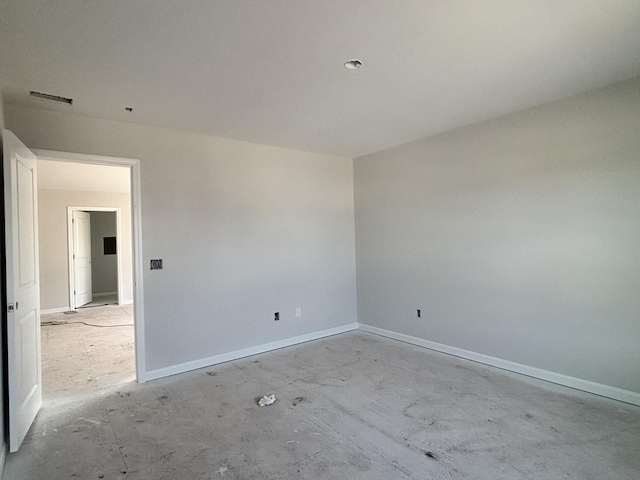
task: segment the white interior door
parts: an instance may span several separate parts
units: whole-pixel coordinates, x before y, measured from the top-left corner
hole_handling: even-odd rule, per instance
[[[37,160],[33,154],[12,132],[4,130],[4,178],[6,253],[7,324],[9,439],[9,446],[11,453],[18,450],[42,404],[42,389],[41,372],[38,247],[37,206]]]
[[[73,252],[75,287],[74,285],[75,299],[74,309],[92,301],[92,282],[91,259],[91,239],[90,216],[88,212],[74,210],[72,215],[73,229],[73,241],[74,247]]]

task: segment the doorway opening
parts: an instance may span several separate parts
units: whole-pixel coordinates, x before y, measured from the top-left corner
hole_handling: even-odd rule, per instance
[[[6,390],[9,451],[14,452],[18,450],[43,403],[41,321],[41,313],[55,313],[46,311],[43,301],[62,292],[62,305],[68,304],[59,310],[76,313],[68,302],[67,242],[64,215],[67,207],[62,208],[62,220],[56,221],[55,216],[40,216],[39,207],[48,203],[39,198],[38,161],[66,162],[83,165],[124,167],[130,187],[129,194],[130,220],[121,222],[124,227],[128,224],[131,232],[132,305],[125,305],[135,323],[123,326],[131,327],[134,333],[133,339],[135,377],[140,384],[145,381],[144,319],[142,273],[142,250],[140,197],[140,160],[41,150],[32,151],[9,130],[3,130],[3,169],[5,236],[5,283],[7,307],[6,312]],[[52,265],[42,263],[39,252],[47,248],[39,249],[40,226],[47,222],[53,222],[62,227],[62,254],[52,256],[53,262],[62,262],[61,274],[56,274],[47,269]],[[46,294],[41,288],[41,278],[56,280],[56,275],[64,280]],[[57,327],[89,324],[83,320],[72,322],[66,321],[54,322]],[[113,325],[105,326],[93,325],[94,328],[118,328]],[[96,308],[124,308],[120,305]],[[74,200],[69,205],[80,205]],[[61,404],[61,413],[67,407]]]
[[[46,160],[38,156],[38,174],[40,267],[42,368],[42,380],[44,399],[49,406],[65,401],[72,395],[98,394],[106,388],[133,381],[136,377],[134,321],[131,172],[129,167]]]
[[[47,259],[47,236],[40,232],[41,242],[41,285],[42,325],[49,335],[42,335],[43,383],[46,392],[46,380],[55,377],[55,381],[69,380],[63,388],[70,394],[74,390],[79,393],[89,387],[103,388],[134,380],[144,383],[144,339],[142,281],[140,189],[140,165],[139,160],[39,150],[35,150],[39,169],[43,165],[48,168],[46,181],[41,174],[38,181],[39,203],[43,207],[55,204],[62,207],[63,251]],[[84,286],[90,298],[78,299],[81,264],[74,262],[79,256],[81,248],[89,267],[84,273]],[[49,290],[44,282],[52,276],[52,263],[57,264],[62,280]],[[76,215],[88,219],[84,235],[76,229]],[[75,345],[80,352],[69,351],[65,360],[61,342]],[[39,212],[41,229],[54,219]],[[46,185],[54,178],[60,185]],[[65,200],[55,202],[56,194]],[[61,195],[55,188],[65,190]],[[75,359],[81,362],[74,366]]]
[[[68,206],[67,211],[69,289],[69,304],[72,309],[118,304],[124,304],[132,302],[132,293],[123,291],[123,240],[128,248],[131,244],[130,235],[122,239],[123,230],[121,224],[122,213],[120,208],[101,206],[84,207]],[[131,276],[131,266],[127,264],[127,277]],[[126,261],[131,261],[129,255]]]

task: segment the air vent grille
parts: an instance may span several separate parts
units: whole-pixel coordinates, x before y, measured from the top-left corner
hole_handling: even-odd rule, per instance
[[[73,99],[60,96],[53,95],[34,91],[30,91],[30,96],[38,99],[50,101],[62,104],[68,105],[72,105]]]

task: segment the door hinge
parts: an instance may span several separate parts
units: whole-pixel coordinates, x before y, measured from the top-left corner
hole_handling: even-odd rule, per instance
[[[76,295],[76,291],[74,289],[74,293],[73,291],[74,297]]]

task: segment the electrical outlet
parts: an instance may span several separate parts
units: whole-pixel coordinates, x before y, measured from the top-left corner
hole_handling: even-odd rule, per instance
[[[279,321],[280,317],[279,316],[279,312],[275,312],[274,317],[274,321]]]
[[[300,307],[296,307],[295,313],[295,317],[297,318],[301,318],[301,309]]]
[[[421,310],[419,309],[417,309],[417,318],[421,318]]]

